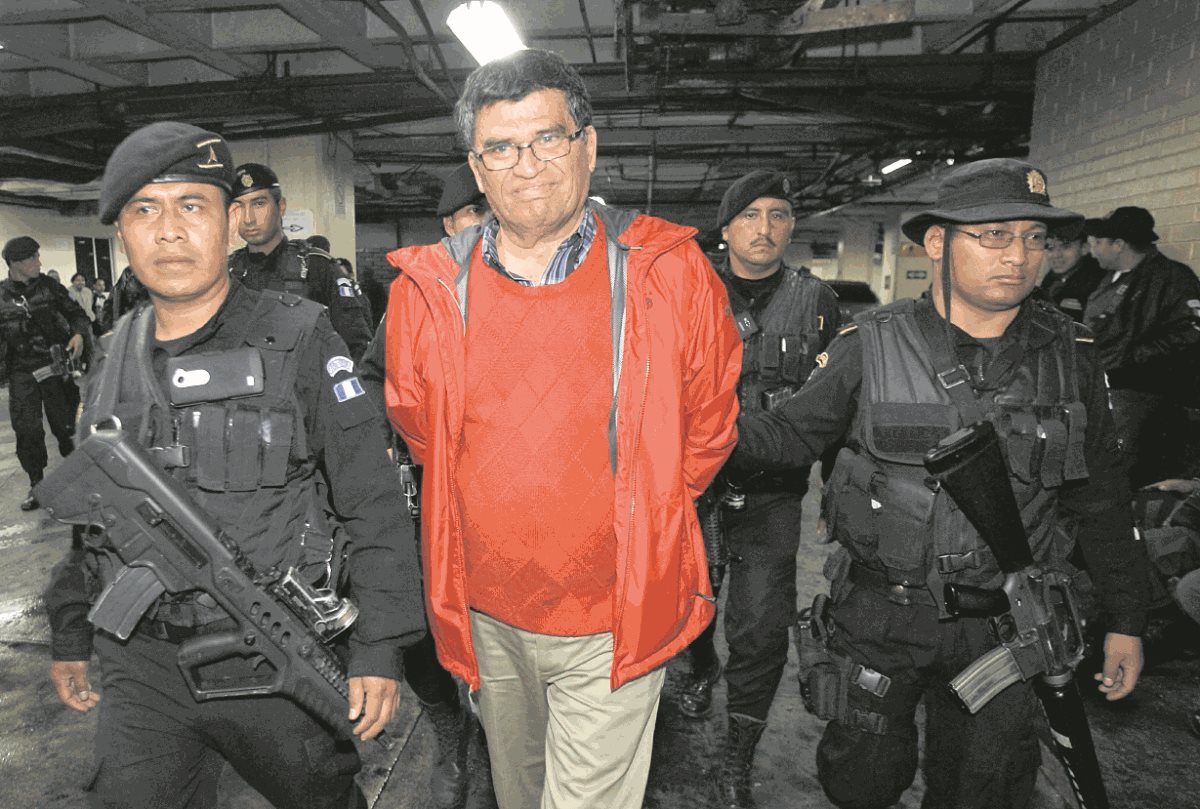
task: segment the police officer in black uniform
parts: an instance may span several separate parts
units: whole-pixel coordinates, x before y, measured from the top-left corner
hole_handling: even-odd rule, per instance
[[[784,467],[810,464],[828,444],[847,436],[829,484],[829,530],[842,546],[825,569],[832,582],[832,653],[838,663],[821,669],[820,691],[831,696],[827,727],[817,750],[818,777],[829,798],[839,807],[890,807],[913,781],[918,759],[914,711],[923,698],[926,707],[925,808],[1028,807],[1039,762],[1035,699],[1030,682],[1013,684],[973,716],[963,712],[946,687],[947,680],[999,643],[986,618],[950,618],[941,601],[943,582],[996,588],[1002,578],[992,554],[944,493],[928,486],[923,453],[959,426],[986,417],[998,430],[1034,558],[1043,567],[1065,568],[1072,549],[1068,533],[1059,530],[1059,515],[1077,522],[1076,534],[1104,608],[1107,631],[1099,689],[1112,701],[1132,692],[1142,665],[1140,634],[1145,630],[1147,567],[1144,547],[1133,536],[1128,483],[1118,454],[1103,372],[1085,329],[1045,303],[1030,298],[1044,254],[1048,225],[1079,221],[1080,216],[1051,206],[1043,173],[1020,161],[992,158],[958,167],[940,182],[937,207],[904,223],[903,233],[924,247],[933,262],[932,295],[899,301],[860,316],[837,337],[802,391],[779,409],[739,418],[739,444],[731,463]]]
[[[356,360],[361,356],[372,336],[370,312],[354,280],[332,261],[332,256],[303,240],[288,240],[283,233],[283,218],[287,205],[276,174],[266,165],[247,163],[237,167],[234,188],[235,199],[243,209],[239,234],[248,245],[236,251],[229,258],[229,271],[251,289],[269,289],[292,293],[328,307],[331,323],[350,349],[350,356]]]
[[[85,312],[68,294],[62,284],[41,274],[40,244],[31,237],[21,236],[7,241],[1,254],[8,267],[8,278],[0,282],[0,334],[9,371],[9,406],[18,459],[32,486],[41,480],[48,461],[43,426],[43,411],[63,457],[71,452],[78,395],[65,359],[78,360],[82,354],[90,325]],[[30,511],[38,506],[32,489],[20,504],[21,510]]]
[[[730,559],[725,625],[729,654],[726,666],[728,733],[715,781],[721,807],[754,807],[749,778],[754,754],[787,659],[788,628],[796,619],[796,558],[800,536],[801,503],[807,488],[808,467],[780,472],[753,469],[724,471],[714,494],[723,501],[723,521]],[[735,181],[724,194],[716,220],[728,249],[728,259],[718,271],[726,287],[744,345],[743,362],[738,391],[740,404],[745,413],[773,409],[799,389],[840,324],[836,294],[805,268],[789,266],[782,260],[795,224],[789,179],[781,173],[758,169]],[[712,686],[722,670],[713,645],[715,622],[692,644],[693,675],[680,691],[680,710],[696,718],[708,713]]]
[[[94,806],[215,808],[218,776],[225,760],[275,806],[298,809],[367,806],[353,779],[360,764],[350,734],[370,739],[380,732],[397,707],[402,648],[422,636],[424,624],[415,548],[381,438],[382,420],[354,374],[345,344],[332,328],[324,308],[289,293],[252,290],[227,272],[226,245],[243,209],[231,203],[232,159],[223,138],[189,125],[165,121],[137,130],[118,146],[106,166],[100,201],[100,221],[111,224],[153,304],[120,319],[90,380],[80,429],[117,417],[125,430],[142,441],[163,471],[178,480],[258,570],[296,568],[309,583],[337,582],[327,571],[342,558],[321,516],[327,507],[341,515],[350,543],[344,569],[360,614],[348,639],[349,702],[345,724],[330,728],[287,698],[273,696],[195,701],[176,662],[180,641],[229,628],[230,620],[211,597],[199,591],[165,595],[153,604],[126,642],[93,629],[87,621],[88,599],[112,580],[116,565],[104,549],[91,546],[56,567],[46,598],[52,629],[52,680],[63,703],[80,712],[101,705],[96,742],[97,769],[90,784]],[[255,365],[264,369],[250,395],[227,384]],[[184,357],[207,374],[173,375],[171,365]],[[100,662],[99,693],[93,690],[87,663],[94,647]]]
[[[1094,257],[1090,255],[1083,227],[1076,223],[1051,229],[1048,234],[1045,263],[1047,271],[1038,288],[1039,294],[1078,322],[1083,322],[1084,310],[1088,299],[1104,278],[1104,273]]]

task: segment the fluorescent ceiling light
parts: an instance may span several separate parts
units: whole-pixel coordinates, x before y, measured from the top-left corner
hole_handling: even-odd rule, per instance
[[[473,0],[455,7],[448,16],[447,25],[480,65],[487,63],[527,48],[509,19],[502,6],[490,0]]]
[[[882,175],[887,175],[904,167],[912,163],[912,159],[904,158],[893,161],[881,169]]]

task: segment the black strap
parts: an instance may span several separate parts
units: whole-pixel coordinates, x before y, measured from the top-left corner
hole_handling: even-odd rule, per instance
[[[983,413],[971,382],[970,374],[957,357],[947,335],[934,322],[941,319],[934,310],[932,300],[920,299],[914,309],[915,319],[929,349],[931,361],[935,370],[936,378],[959,409],[965,423],[970,424],[983,420]]]

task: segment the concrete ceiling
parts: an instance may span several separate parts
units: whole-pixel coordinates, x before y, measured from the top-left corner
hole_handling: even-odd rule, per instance
[[[796,177],[801,212],[816,214],[881,191],[868,177],[895,157],[915,157],[915,164],[885,179],[884,187],[908,182],[947,160],[1026,153],[1037,55],[1127,4],[1128,0],[619,0],[508,0],[504,3],[528,45],[555,49],[579,67],[592,92],[601,151],[592,191],[609,200],[689,221],[707,219],[728,182],[754,167],[780,168]],[[464,157],[454,141],[449,107],[474,63],[444,24],[454,0],[7,0],[0,19],[0,201],[75,207],[95,196],[95,183],[112,148],[131,130],[154,120],[181,119],[221,132],[235,144],[239,140],[323,132],[353,145],[356,162],[356,207],[361,221],[431,213],[444,172]]]

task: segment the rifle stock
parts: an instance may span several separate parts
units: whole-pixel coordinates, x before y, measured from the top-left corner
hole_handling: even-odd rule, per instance
[[[180,644],[177,661],[196,700],[275,693],[291,698],[335,729],[346,725],[348,684],[342,663],[324,643],[322,635],[303,617],[314,605],[293,603],[296,589],[275,571],[257,572],[229,537],[194,503],[184,487],[158,469],[145,451],[119,430],[95,430],[36,489],[36,496],[55,520],[103,528],[102,541],[125,565],[99,598],[88,617],[95,625],[126,639],[159,594],[201,590],[209,594],[236,623],[236,630],[193,637]],[[345,615],[339,610],[329,618],[344,629]]]
[[[970,712],[975,713],[1013,682],[1034,678],[1035,691],[1045,711],[1057,751],[1082,809],[1108,809],[1109,805],[1084,708],[1072,675],[1084,652],[1082,634],[1069,579],[1055,571],[1043,571],[1035,564],[992,423],[982,421],[951,434],[925,455],[925,467],[980,534],[1005,576],[1001,594],[985,595],[988,591],[950,584],[946,586],[946,607],[965,607],[963,614],[999,615],[992,619],[1002,644],[981,657],[953,679],[951,687]]]

